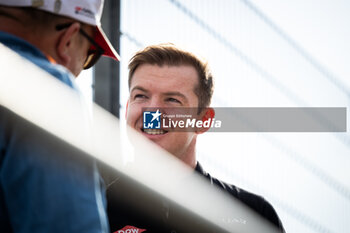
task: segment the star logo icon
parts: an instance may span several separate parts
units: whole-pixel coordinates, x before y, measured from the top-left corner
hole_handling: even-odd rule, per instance
[[[152,123],[156,118],[157,120],[160,115],[161,117],[161,112],[160,114],[159,110],[158,108],[156,112],[151,114],[153,117],[151,121]],[[157,121],[159,121],[158,119]]]

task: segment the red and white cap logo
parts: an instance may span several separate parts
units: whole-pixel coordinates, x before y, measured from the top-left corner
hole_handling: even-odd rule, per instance
[[[146,229],[142,229],[132,226],[126,225],[128,226],[126,226],[123,228],[114,232],[115,233],[140,233],[146,231]]]

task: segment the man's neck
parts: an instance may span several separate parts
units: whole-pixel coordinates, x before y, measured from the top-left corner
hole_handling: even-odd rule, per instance
[[[0,20],[1,22],[0,27],[0,31],[2,31],[18,37],[26,41],[37,48],[38,49],[47,56],[54,58],[52,59],[57,59],[54,55],[54,51],[53,50],[54,46],[52,46],[48,43],[52,43],[52,42],[54,38],[50,38],[49,39],[50,35],[44,32],[40,33],[32,31],[28,31],[28,28],[26,28],[19,22],[11,18],[5,17],[0,15]]]
[[[21,26],[23,25],[19,25],[21,24],[17,22],[12,19],[10,19],[6,17],[0,16],[0,20],[1,22],[0,27],[0,31],[2,31],[13,35],[21,38],[25,39],[25,33],[22,31],[24,30],[18,30],[23,27]]]
[[[190,156],[183,159],[182,161],[187,165],[194,169],[195,169],[197,162],[195,154],[194,156]]]
[[[187,151],[180,157],[178,158],[181,160],[187,165],[192,168],[195,169],[196,165],[197,165],[196,154],[196,138],[194,138],[189,147]]]

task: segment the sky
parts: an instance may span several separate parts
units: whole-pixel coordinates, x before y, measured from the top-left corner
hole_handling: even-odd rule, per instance
[[[172,0],[130,0],[122,1],[121,42],[121,117],[128,97],[127,78],[127,64],[133,53],[147,45],[169,42],[174,43],[207,59],[215,77],[215,88],[212,107],[349,107],[350,85],[350,67],[347,63],[350,59],[350,2],[343,0],[300,1],[254,0],[249,1],[239,0]],[[197,155],[204,168],[217,177],[243,188],[263,196],[273,204],[282,220],[287,232],[348,232],[350,228],[350,183],[349,132],[345,133],[208,133],[199,138]],[[91,71],[83,74],[84,78],[78,78],[80,85],[87,97],[91,99]]]

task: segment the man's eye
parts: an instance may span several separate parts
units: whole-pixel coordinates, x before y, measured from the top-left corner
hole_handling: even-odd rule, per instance
[[[174,98],[168,98],[167,101],[176,103],[180,103],[180,104],[182,103],[178,100]]]
[[[134,96],[134,99],[143,99],[148,97],[142,94],[138,94]]]

